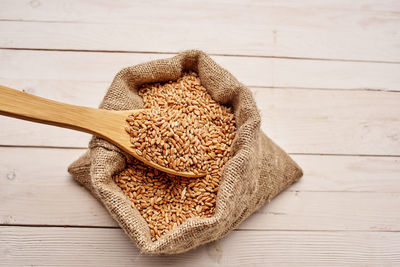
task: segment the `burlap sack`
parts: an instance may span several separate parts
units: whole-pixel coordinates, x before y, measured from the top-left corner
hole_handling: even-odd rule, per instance
[[[151,241],[150,230],[145,221],[136,209],[132,207],[130,201],[112,179],[112,175],[122,170],[132,158],[113,145],[95,136],[89,144],[89,150],[69,167],[69,171],[76,180],[90,190],[94,196],[102,202],[112,216],[126,233],[137,245],[142,252],[148,254],[174,254],[183,252],[222,237],[234,229],[247,217],[303,175],[298,165],[280,148],[267,137],[260,129],[260,116],[250,89],[240,83],[227,71],[215,63],[211,58],[201,51],[190,50],[168,59],[157,60],[123,69],[115,77],[100,107],[104,109],[122,110],[143,108],[143,102],[138,93],[138,89],[142,84],[152,82],[161,82],[178,79],[185,70],[192,70],[198,73],[202,84],[216,101],[233,106],[237,127],[237,134],[232,146],[234,155],[224,166],[221,185],[217,197],[216,211],[215,216],[205,219],[190,219],[174,229],[155,242]]]

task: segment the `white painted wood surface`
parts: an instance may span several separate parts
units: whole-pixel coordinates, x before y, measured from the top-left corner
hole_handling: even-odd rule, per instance
[[[303,179],[293,187],[280,195],[268,205],[262,208],[240,226],[239,229],[276,230],[386,230],[395,231],[400,230],[400,210],[396,208],[400,205],[400,188],[397,188],[400,165],[394,158],[366,157],[295,155],[294,157],[304,168],[307,179]],[[0,188],[0,224],[46,225],[63,225],[113,227],[117,226],[100,203],[89,195],[84,188],[77,186],[65,170],[69,164],[85,151],[81,149],[5,148],[0,148],[0,154],[3,159],[0,166]],[[371,172],[371,164],[373,169],[384,168],[385,172]],[[375,184],[380,184],[381,190],[376,189]],[[46,162],[50,162],[49,167],[43,168]],[[22,161],[25,168],[19,167]],[[358,175],[362,180],[355,180]],[[324,205],[319,205],[322,198]]]
[[[0,47],[47,49],[85,50],[174,52],[189,48],[200,48],[210,53],[244,55],[366,60],[400,62],[398,25],[399,19],[396,10],[400,9],[399,2],[394,0],[388,1],[373,0],[350,3],[346,0],[317,2],[311,0],[289,1],[217,1],[163,1],[115,1],[111,4],[103,1],[55,1],[47,0],[17,1],[7,0],[0,3],[0,25],[2,32]]]
[[[34,266],[180,266],[294,266],[302,265],[307,266],[367,266],[395,266],[400,264],[400,247],[398,243],[400,232],[350,232],[302,231],[234,231],[223,239],[176,256],[149,256],[141,255],[121,229],[101,229],[50,227],[0,227],[0,235],[9,242],[2,245],[2,263],[6,266],[29,266],[28,263]]]
[[[345,61],[293,59],[281,58],[248,57],[226,56],[211,56],[214,60],[228,70],[240,81],[249,86],[265,87],[341,89],[358,89],[400,91],[400,77],[396,74],[400,73],[400,64]],[[105,82],[109,84],[120,69],[150,60],[174,56],[171,54],[135,53],[74,52],[50,51],[39,51],[0,49],[0,61],[8,63],[0,65],[0,78],[13,81],[17,80],[93,82]]]
[[[265,266],[314,265],[397,266],[400,262],[400,77],[400,1],[348,1],[340,0],[314,1],[308,0],[278,1],[154,1],[2,0],[0,6],[0,83],[44,97],[77,105],[97,106],[114,76],[121,68],[149,60],[168,57],[183,49],[198,48],[211,53],[214,59],[252,89],[262,115],[262,129],[289,153],[304,170],[304,178],[263,207],[225,238],[181,255],[164,257],[142,256],[110,217],[100,203],[70,177],[66,170],[67,166],[85,151],[90,135],[0,117],[0,266]]]

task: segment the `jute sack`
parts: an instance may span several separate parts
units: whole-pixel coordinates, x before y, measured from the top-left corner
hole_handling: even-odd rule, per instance
[[[138,94],[138,88],[143,84],[151,82],[164,82],[178,79],[184,71],[192,70],[198,73],[202,84],[216,101],[233,106],[237,130],[235,139],[232,145],[233,157],[224,166],[220,188],[218,192],[215,215],[211,218],[199,219],[192,218],[173,229],[154,243],[151,239],[150,230],[146,222],[137,209],[131,206],[131,202],[113,180],[112,176],[124,169],[127,163],[131,162],[132,158],[113,145],[97,137],[93,137],[89,145],[89,150],[69,167],[69,171],[76,180],[90,190],[94,196],[102,202],[112,216],[131,239],[135,242],[142,253],[151,254],[177,254],[222,237],[237,227],[243,220],[302,176],[302,170],[290,157],[260,130],[260,115],[250,89],[240,83],[227,71],[218,65],[202,51],[193,50],[183,52],[171,58],[153,61],[123,69],[116,75],[99,108],[116,110],[137,109],[144,107],[142,99]]]

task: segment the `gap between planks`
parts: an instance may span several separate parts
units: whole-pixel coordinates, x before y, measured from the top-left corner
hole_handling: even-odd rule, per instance
[[[293,90],[316,91],[338,91],[338,92],[342,91],[365,92],[363,91],[372,92],[395,93],[400,93],[400,90],[389,89],[381,88],[370,88],[366,87],[350,88],[335,88],[313,87],[306,87],[286,86],[250,85],[245,84],[249,89],[280,90]],[[47,82],[79,83],[80,82],[85,83],[90,83],[97,84],[95,83],[104,84],[104,88],[107,88],[111,82],[103,81],[78,81],[70,80],[44,79],[40,80],[32,79],[19,79],[23,82],[27,82],[30,80],[35,83],[40,81]],[[11,84],[20,82],[16,79],[8,79],[0,76],[0,82],[3,84],[8,85],[8,87],[13,87]],[[19,90],[25,92],[32,93],[23,89],[17,87],[19,86],[14,86],[16,90]]]
[[[348,232],[353,233],[351,232],[360,233],[375,233],[373,232],[382,233],[395,233],[400,232],[400,230],[311,230],[303,229],[305,230],[287,229],[250,229],[252,228],[242,229],[239,228],[232,231],[239,232],[296,232],[331,232],[344,233]],[[81,225],[63,225],[41,224],[4,224],[0,223],[0,227],[13,227],[36,228],[70,228],[93,229],[121,229],[121,226],[103,226]]]
[[[297,87],[293,86],[289,87],[283,86],[248,86],[248,87],[256,89],[265,89],[265,90],[270,89],[274,89],[295,90],[306,90],[313,91],[311,90],[320,91],[361,91],[382,92],[393,92],[397,93],[400,92],[399,90],[386,89],[372,88],[362,87],[364,88],[321,88],[315,87],[311,88],[307,87]]]
[[[62,52],[76,52],[99,53],[105,53],[140,54],[150,54],[171,55],[173,56],[178,54],[180,51],[149,51],[127,50],[104,50],[96,49],[92,50],[86,49],[72,49],[50,48],[38,48],[20,47],[16,48],[12,47],[0,47],[0,50],[6,50],[27,51]],[[261,55],[239,54],[210,53],[206,53],[211,56],[232,57],[260,58],[281,59],[298,60],[321,61],[346,62],[372,63],[398,64],[400,64],[400,61],[371,60],[350,59],[332,58],[319,58],[303,57],[283,56]]]
[[[357,157],[390,157],[395,158],[400,157],[400,155],[396,155],[374,154],[353,154],[349,153],[345,154],[337,153],[311,153],[291,152],[287,152],[287,154],[292,155],[303,155],[308,156],[306,155],[312,156],[310,155],[317,156],[324,156]],[[82,150],[86,151],[89,147],[77,146],[78,147],[70,146],[50,146],[36,145],[38,146],[32,145],[6,145],[0,144],[0,148],[25,148],[42,149],[40,148],[47,149],[65,149]],[[340,192],[344,192],[346,191],[342,191]],[[363,192],[365,191],[361,191],[359,192]]]

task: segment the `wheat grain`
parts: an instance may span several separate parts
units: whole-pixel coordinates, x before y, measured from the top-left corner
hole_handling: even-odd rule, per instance
[[[140,156],[149,155],[148,159],[160,165],[179,171],[191,171],[195,173],[204,172],[220,166],[219,162],[227,155],[235,132],[235,123],[231,108],[219,104],[211,98],[204,87],[200,84],[200,80],[196,74],[192,72],[186,74],[175,82],[150,84],[143,85],[139,91],[145,102],[145,108],[150,110],[132,114],[127,120],[130,128],[126,131],[131,135],[131,142],[133,147]],[[213,165],[214,160],[219,163]]]
[[[200,178],[188,178],[171,175],[152,168],[135,159],[121,172],[113,177],[115,181],[149,225],[149,231],[153,241],[158,239],[167,232],[191,218],[207,218],[214,215],[216,207],[216,200],[223,166],[231,157],[229,150],[235,135],[235,122],[231,109],[215,102],[200,83],[198,75],[192,72],[185,74],[175,82],[148,84],[142,86],[139,92],[145,103],[145,107],[153,111],[135,114],[127,118],[128,126],[125,131],[131,136],[131,142],[138,154],[161,165],[181,171],[206,171],[210,174]]]

